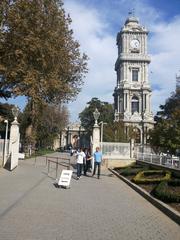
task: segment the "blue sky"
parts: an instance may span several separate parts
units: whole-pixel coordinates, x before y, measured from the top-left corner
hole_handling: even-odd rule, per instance
[[[180,0],[92,0],[65,0],[64,6],[66,13],[70,13],[72,20],[71,26],[74,31],[74,35],[81,45],[81,51],[86,53],[89,57],[89,72],[84,80],[84,84],[81,91],[76,100],[68,105],[72,122],[78,120],[78,115],[84,108],[89,100],[93,97],[97,97],[102,100],[113,102],[112,94],[116,85],[116,74],[114,70],[114,66],[117,56],[116,36],[128,16],[128,12],[135,8],[135,14],[139,19],[141,24],[147,27],[149,31],[148,48],[151,59],[151,63],[149,67],[149,79],[153,90],[152,95],[152,109],[155,114],[160,104],[164,104],[165,100],[175,88],[175,78],[180,69],[180,12]],[[24,98],[10,99],[10,103],[18,104],[22,109],[25,104]]]
[[[156,113],[160,104],[164,104],[166,98],[170,96],[171,92],[175,90],[176,75],[180,69],[180,46],[179,42],[180,36],[180,0],[100,0],[65,0],[65,8],[66,12],[70,13],[72,20],[72,26],[76,39],[80,41],[82,51],[87,53],[90,58],[89,63],[89,72],[85,79],[85,83],[76,101],[69,105],[71,116],[71,120],[74,121],[78,119],[78,112],[82,111],[89,100],[93,97],[97,97],[101,100],[113,102],[112,94],[116,85],[116,74],[114,70],[114,66],[117,56],[116,36],[128,16],[128,12],[135,8],[135,14],[139,19],[141,24],[147,27],[149,31],[148,46],[149,54],[151,57],[151,63],[149,67],[149,78],[152,88],[152,112]]]

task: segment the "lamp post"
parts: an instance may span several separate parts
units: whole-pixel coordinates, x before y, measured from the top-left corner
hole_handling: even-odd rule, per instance
[[[103,129],[104,125],[108,124],[107,123],[102,121],[99,123],[101,126],[101,135],[100,139],[101,145],[101,149],[102,149],[103,135]]]
[[[6,163],[6,159],[7,151],[7,143],[8,129],[8,120],[4,120],[4,122],[6,125],[5,138],[4,152],[3,161],[3,167]]]
[[[93,113],[94,118],[95,120],[95,124],[93,125],[97,126],[98,124],[98,122],[97,121],[100,115],[100,114],[97,108],[96,108],[94,112]]]
[[[130,158],[133,158],[134,156],[134,145],[136,137],[137,131],[135,130],[138,130],[134,127],[133,126],[132,133],[130,141]]]
[[[141,118],[142,128],[142,135],[141,133],[142,139],[141,138],[142,142],[141,140],[142,147],[142,152],[144,152],[144,116],[146,105],[145,107],[144,99],[143,84],[141,86],[141,116],[142,120]]]
[[[97,122],[100,115],[100,114],[97,108],[96,108],[94,112],[93,111],[94,120],[95,118],[95,123],[93,127],[92,143],[92,152],[94,153],[96,149],[96,147],[99,147],[100,143],[100,131],[99,127],[98,122]],[[94,169],[94,157],[92,160],[92,173]]]
[[[78,145],[79,148],[82,147],[81,144],[81,124],[79,127],[79,133],[78,140],[79,138]]]

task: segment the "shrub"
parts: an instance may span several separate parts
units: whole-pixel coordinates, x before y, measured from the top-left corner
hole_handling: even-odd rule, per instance
[[[180,186],[180,182],[179,180],[177,181],[173,181],[167,182],[169,181],[163,181],[161,182],[152,190],[151,194],[161,200],[165,202],[169,202],[167,203],[174,202],[179,203],[180,201],[180,193],[173,192],[169,190],[168,186]]]
[[[169,171],[155,170],[148,170],[146,171],[141,171],[138,173],[137,174],[132,180],[134,182],[138,184],[140,184],[147,183],[145,184],[151,183],[149,184],[154,183],[158,183],[162,181],[166,181],[170,180],[171,176],[171,173]],[[148,177],[153,175],[162,175],[160,176],[156,176],[153,178],[148,178]]]
[[[118,169],[120,170],[120,174],[124,176],[131,176],[135,175],[139,172],[143,170],[148,170],[148,166],[139,165],[135,164],[131,165]]]
[[[130,176],[135,175],[140,171],[143,169],[137,168],[127,168],[125,169],[121,172],[121,175],[126,176]]]

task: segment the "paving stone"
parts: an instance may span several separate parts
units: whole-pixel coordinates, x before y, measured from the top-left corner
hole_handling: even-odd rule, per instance
[[[54,179],[47,176],[47,169],[45,166],[45,159],[38,158],[35,167],[33,159],[21,161],[19,167],[12,172],[9,172],[3,169],[0,172],[0,240],[80,240],[120,240],[162,240],[179,240],[180,232],[179,226],[160,211],[148,202],[118,178],[114,177],[106,170],[102,170],[102,175],[100,181],[95,177],[84,177],[78,181],[74,177],[71,181],[71,189],[56,188],[54,185]],[[55,172],[53,169],[50,174],[55,177]]]

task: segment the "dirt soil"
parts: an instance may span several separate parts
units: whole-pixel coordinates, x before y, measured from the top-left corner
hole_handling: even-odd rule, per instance
[[[144,178],[149,179],[154,179],[158,178],[156,179],[162,178],[166,175],[163,174],[151,174],[153,175],[148,175],[146,176],[145,174]]]
[[[149,194],[157,184],[139,184],[138,186],[142,188],[148,192]]]
[[[149,193],[151,192],[156,185],[157,184],[146,184],[148,185],[144,184],[140,184],[137,186],[139,186],[143,189],[147,191]],[[180,212],[180,203],[165,203],[168,205],[173,208],[177,211]],[[172,192],[176,192],[175,193],[179,192],[180,194],[180,189],[179,185],[178,187],[175,187],[171,186],[170,188],[169,186],[169,190]]]
[[[168,204],[168,205],[173,208],[177,211],[180,212],[180,203],[172,203]]]
[[[170,193],[175,193],[179,195],[180,195],[180,186],[168,186],[168,191],[172,192]]]

